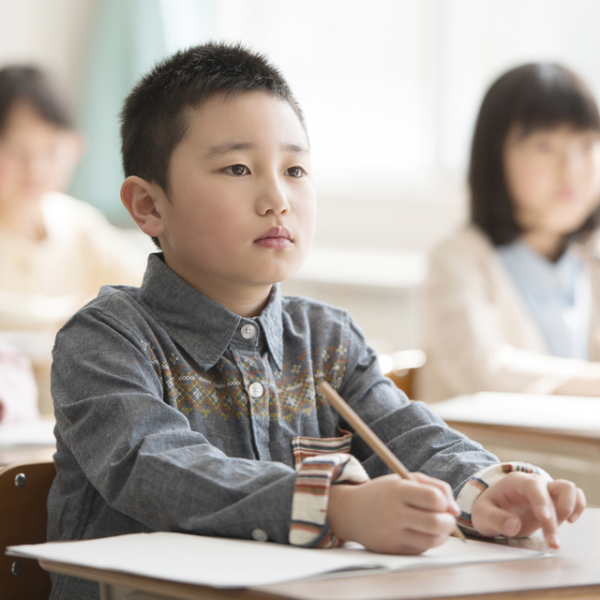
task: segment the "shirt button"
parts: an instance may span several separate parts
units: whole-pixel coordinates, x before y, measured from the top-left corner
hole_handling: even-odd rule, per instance
[[[254,528],[256,529],[253,529],[251,534],[253,539],[256,541],[261,542],[266,542],[268,539],[268,534],[263,530],[259,528]]]
[[[255,333],[255,327],[250,324],[246,324],[241,327],[241,333],[242,337],[246,339],[250,339],[254,337]]]
[[[263,393],[264,390],[262,385],[260,383],[256,382],[250,385],[249,390],[250,396],[256,398],[260,397]]]

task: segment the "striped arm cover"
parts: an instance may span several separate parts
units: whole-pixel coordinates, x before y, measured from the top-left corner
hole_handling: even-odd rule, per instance
[[[543,470],[533,465],[522,462],[508,462],[506,463],[499,463],[488,467],[478,472],[467,481],[460,492],[457,498],[457,502],[462,513],[457,520],[460,527],[465,531],[471,534],[479,535],[472,525],[472,509],[475,502],[480,495],[487,489],[512,472],[536,473],[548,481],[552,481],[552,478]]]
[[[298,471],[292,505],[292,517],[289,536],[290,544],[299,546],[323,548],[339,546],[342,542],[329,529],[326,517],[330,486],[333,484],[348,483],[360,484],[370,479],[356,458],[348,454],[337,453],[314,456],[306,458],[296,467]]]

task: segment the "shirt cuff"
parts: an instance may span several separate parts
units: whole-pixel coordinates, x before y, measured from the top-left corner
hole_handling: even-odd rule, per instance
[[[324,456],[316,456],[304,459],[297,467],[297,475],[292,504],[292,512],[289,539],[290,544],[305,547],[326,548],[339,546],[342,542],[329,528],[327,521],[327,510],[330,485],[343,483],[358,484],[368,481],[369,477],[360,463],[356,458],[348,454],[337,453]]]
[[[530,464],[522,462],[507,462],[494,464],[478,472],[467,481],[458,495],[457,500],[461,513],[457,520],[460,527],[468,533],[476,535],[480,535],[473,526],[472,521],[472,510],[475,502],[484,491],[502,479],[511,472],[516,472],[533,473],[542,477],[549,482],[553,479],[542,469]]]

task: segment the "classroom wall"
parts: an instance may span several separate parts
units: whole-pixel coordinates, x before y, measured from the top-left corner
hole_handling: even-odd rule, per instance
[[[50,71],[61,83],[70,102],[75,105],[80,93],[90,34],[93,26],[94,17],[101,0],[0,0],[0,66],[16,62],[33,62]]]

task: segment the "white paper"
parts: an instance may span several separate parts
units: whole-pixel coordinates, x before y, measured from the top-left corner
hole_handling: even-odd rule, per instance
[[[0,425],[0,448],[10,448],[18,446],[53,446],[57,443],[53,432],[54,430],[55,422],[51,420],[42,420],[37,420],[23,421],[4,425]]]
[[[12,555],[109,570],[178,582],[224,588],[236,588],[272,584],[322,575],[334,571],[364,569],[412,570],[472,563],[522,560],[542,557],[541,552],[468,540],[466,544],[455,538],[449,538],[446,543],[419,556],[396,556],[372,553],[359,546],[329,550],[300,548],[278,544],[162,532],[146,534],[135,534],[85,541],[50,543],[9,547],[6,552]]]
[[[482,392],[469,396],[460,396],[446,401],[430,404],[429,407],[444,420],[452,421],[548,429],[558,429],[588,431],[600,431],[600,398],[574,397],[551,395],[538,395]]]

